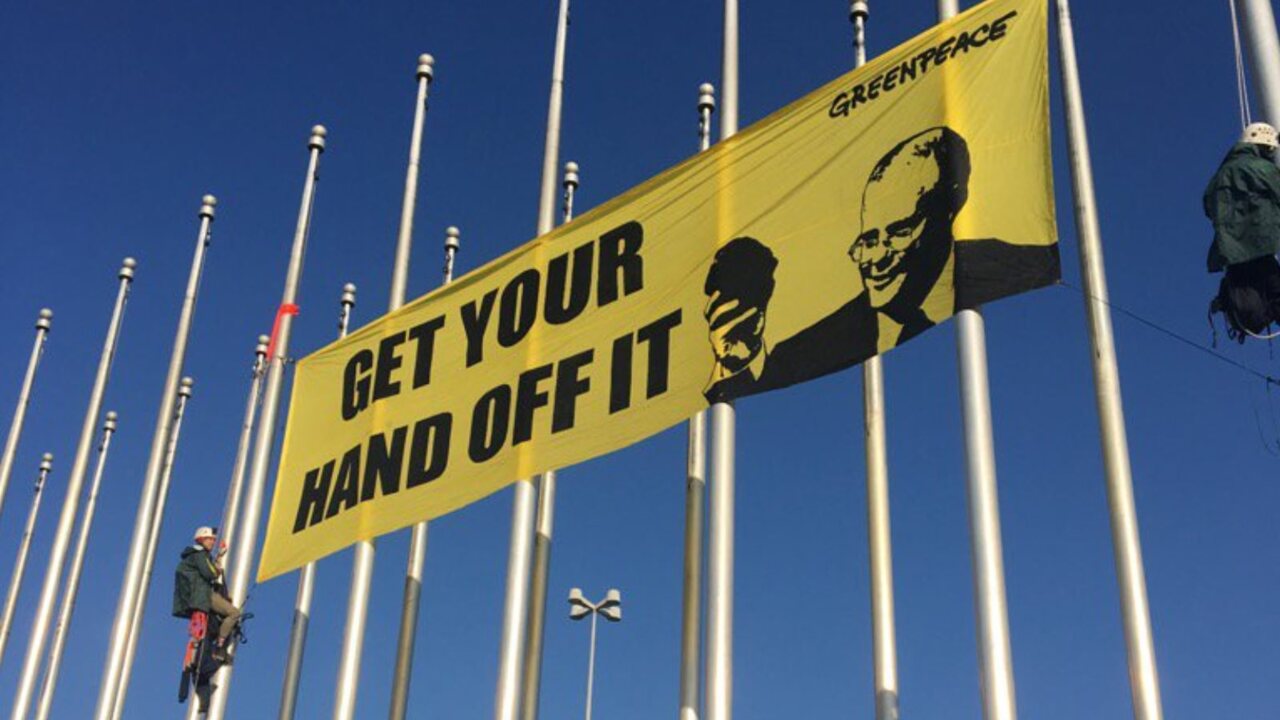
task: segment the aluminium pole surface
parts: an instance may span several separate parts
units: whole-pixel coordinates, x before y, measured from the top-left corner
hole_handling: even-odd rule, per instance
[[[256,432],[246,490],[239,542],[241,549],[224,572],[231,601],[237,608],[243,608],[247,594],[254,558],[265,487],[274,444],[293,318],[297,310],[297,296],[310,226],[320,157],[325,148],[327,132],[323,126],[317,125],[312,128],[308,143],[309,159],[282,296],[267,362],[268,366],[260,419]],[[214,677],[215,691],[210,699],[207,720],[221,720],[225,715],[235,663],[222,665]]]
[[[1243,26],[1247,56],[1251,73],[1252,85],[1262,107],[1263,120],[1274,125],[1280,124],[1280,40],[1277,36],[1276,21],[1270,0],[1236,0],[1240,9],[1239,15]]]
[[[0,659],[2,659],[12,628],[12,622],[28,558],[44,487],[52,465],[53,454],[44,453],[40,465],[32,502],[21,539],[0,623]]]
[[[156,505],[156,494],[169,434],[169,429],[186,352],[206,251],[211,239],[211,228],[215,212],[216,199],[211,195],[205,195],[199,212],[200,226],[196,246],[180,312],[170,363],[165,378],[158,415],[137,513],[119,600],[110,636],[109,647],[101,679],[100,691],[94,716],[96,720],[109,720],[115,703],[114,694],[119,682],[126,648],[128,627],[134,606],[145,589],[141,584],[141,576],[152,513],[163,513],[163,508]]]
[[[422,584],[428,540],[428,522],[422,521],[412,526],[403,593],[401,618],[392,683],[392,693],[389,716],[393,720],[403,720],[406,715],[421,598]],[[428,108],[428,91],[433,75],[434,58],[427,53],[419,57],[417,73],[418,91],[397,246],[389,304],[389,310],[395,310],[403,304],[406,294],[406,280],[410,262],[413,220],[416,207],[417,184],[420,172],[420,152],[426,112]]]
[[[215,531],[219,533],[219,547],[226,547],[229,552],[223,558],[224,567],[228,561],[239,517],[245,477],[257,410],[260,403],[262,381],[265,374],[266,365],[265,360],[270,340],[267,335],[260,335],[255,346],[250,389],[248,395],[230,481],[222,517],[222,525]]]
[[[495,696],[495,720],[515,720],[519,715],[522,696],[523,665],[530,576],[532,536],[535,524],[536,496],[533,480],[525,478],[514,482],[512,518],[497,685]],[[540,192],[537,231],[540,236],[550,231],[554,223],[555,190],[558,165],[566,47],[569,18],[569,0],[559,0],[557,20]]]
[[[17,449],[23,428],[37,369],[51,328],[52,311],[46,308],[39,311],[36,323],[36,338],[19,393],[18,400],[3,451],[0,455],[0,507],[2,509]]]
[[[188,376],[181,380],[176,404],[158,492],[158,505],[163,506],[167,499],[171,483],[174,463],[186,406],[191,397],[194,381]],[[122,716],[131,678],[131,674],[146,604],[145,593],[136,606],[131,622],[126,648],[124,664],[116,694],[113,718],[119,720]],[[153,517],[143,575],[144,587],[149,585],[152,577],[162,523],[162,514],[156,513]]]
[[[1120,592],[1134,714],[1135,720],[1161,720],[1163,715],[1125,424],[1117,359],[1109,308],[1109,297],[1081,87],[1069,4],[1067,0],[1057,0],[1061,81],[1067,120],[1078,245],[1091,342],[1096,401],[1098,406],[1115,563]]]
[[[54,535],[35,615],[30,627],[27,648],[17,690],[14,699],[12,717],[25,720],[34,697],[44,655],[45,646],[65,562],[76,520],[80,498],[101,413],[101,409],[118,343],[124,315],[135,272],[136,262],[131,258],[125,258],[117,274],[119,281],[114,308],[105,338],[66,487],[66,493]]]
[[[700,411],[689,419],[687,443],[685,508],[685,526],[683,548],[683,575],[679,704],[679,720],[695,720],[699,719],[701,630],[702,609],[703,535],[705,522],[707,411]],[[710,148],[711,121],[715,106],[714,86],[708,82],[699,86],[698,117],[699,152]]]
[[[349,592],[347,613],[335,690],[333,718],[349,720],[354,719],[364,637],[376,550],[373,539],[357,541],[354,546],[351,584]],[[412,221],[415,208],[420,155],[420,140],[426,108],[427,91],[434,74],[433,57],[427,53],[419,57],[417,72],[419,87],[402,208],[401,225],[398,233],[388,310],[394,310],[404,304],[412,239]],[[416,526],[411,534],[410,569],[414,560],[413,553],[420,544],[425,555],[425,529],[419,533]]]
[[[314,591],[316,563],[312,560],[300,570],[280,705],[278,716],[281,720],[292,720],[295,713],[312,602]],[[356,301],[356,285],[347,282],[342,288],[338,326],[338,339],[347,337],[352,310]]]
[[[990,404],[984,321],[978,309],[965,309],[956,313],[957,345],[966,459],[967,492],[978,638],[982,700],[985,720],[1014,720],[1017,715],[1004,571],[993,433]],[[937,0],[939,20],[944,21],[959,13],[958,0]]]
[[[541,672],[546,613],[546,605],[554,524],[556,485],[556,471],[543,472],[539,485],[529,596],[528,625],[524,651],[521,710],[522,720],[536,720],[539,713]],[[564,168],[564,186],[562,223],[572,221],[574,195],[579,183],[578,164],[569,161]]]
[[[598,610],[593,608],[591,614],[591,622],[588,669],[586,693],[585,706],[585,720],[591,720],[592,716],[594,675],[596,649]]]
[[[422,583],[428,541],[428,522],[422,521],[414,525],[410,534],[410,545],[405,576],[401,617],[392,687],[392,693],[389,716],[393,720],[403,720],[406,714],[421,597]],[[416,203],[416,188],[419,172],[419,158],[424,117],[427,109],[427,90],[432,77],[433,57],[425,53],[421,58],[417,73],[419,81],[418,105],[415,110],[415,118],[395,263],[393,267],[393,283],[391,295],[392,310],[404,303],[405,290],[403,278],[408,272],[414,210]]]
[[[63,652],[75,604],[83,562],[86,552],[100,486],[112,437],[117,428],[117,413],[109,411],[105,416],[97,461],[82,517],[77,542],[66,578],[57,622],[54,627],[46,669],[37,706],[36,720],[48,720],[55,690]]]
[[[883,371],[882,358],[874,355],[863,363],[863,384],[868,548],[871,595],[875,720],[897,720],[899,715],[896,636],[892,563],[892,545]],[[867,0],[853,0],[850,4],[850,19],[854,26],[855,67],[862,67],[866,61],[865,26],[870,14]]]
[[[400,628],[398,638],[389,717],[393,720],[404,720],[407,710],[418,615],[420,604],[423,571],[425,560],[428,524],[424,521],[414,525],[411,535],[410,550],[405,581]],[[454,226],[446,228],[445,255],[442,283],[446,285],[452,281],[454,256],[460,247],[460,230]]]
[[[712,464],[710,499],[710,529],[709,533],[706,662],[706,717],[710,720],[731,720],[733,693],[733,628],[735,485],[735,410],[730,402],[717,402],[709,409],[712,426],[710,448]],[[738,0],[724,0],[724,21],[722,67],[722,98],[720,122],[720,141],[725,141],[738,131]]]

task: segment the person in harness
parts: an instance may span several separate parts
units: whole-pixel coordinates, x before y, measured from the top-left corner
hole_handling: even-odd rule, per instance
[[[1204,192],[1203,201],[1205,214],[1213,224],[1214,238],[1209,250],[1207,264],[1209,273],[1225,272],[1218,294],[1211,303],[1210,313],[1222,312],[1227,320],[1229,336],[1243,343],[1246,336],[1257,336],[1274,323],[1280,323],[1280,266],[1275,257],[1280,248],[1280,171],[1275,162],[1280,139],[1276,128],[1265,123],[1254,123],[1245,128],[1240,141],[1231,148]]]
[[[216,643],[213,648],[213,657],[220,662],[225,662],[227,639],[231,636],[241,617],[241,611],[222,592],[222,570],[220,560],[225,551],[225,546],[215,554],[216,536],[213,528],[205,526],[197,529],[194,535],[194,544],[183,549],[175,574],[173,615],[177,617],[190,618],[195,611],[221,617]]]

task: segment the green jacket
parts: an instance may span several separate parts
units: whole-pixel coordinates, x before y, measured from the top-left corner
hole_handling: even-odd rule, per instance
[[[176,617],[190,617],[194,611],[210,612],[210,597],[213,591],[213,583],[221,575],[209,552],[202,547],[190,546],[183,549],[175,574],[174,596],[172,613]]]
[[[1280,248],[1280,170],[1273,161],[1266,158],[1259,147],[1250,143],[1238,143],[1229,152],[1206,189],[1203,197],[1204,211],[1213,224],[1215,234],[1208,256],[1208,271],[1217,272],[1228,266],[1275,254]]]

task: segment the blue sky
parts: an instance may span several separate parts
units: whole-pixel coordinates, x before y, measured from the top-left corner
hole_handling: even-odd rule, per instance
[[[293,349],[302,354],[332,339],[341,284],[358,284],[357,325],[385,308],[411,118],[416,55],[436,55],[410,289],[417,296],[438,283],[445,226],[462,228],[461,272],[475,267],[533,236],[555,3],[486,3],[15,4],[0,29],[0,265],[7,270],[0,328],[0,408],[7,423],[40,306],[57,312],[0,528],[0,572],[9,573],[40,452],[57,456],[0,685],[0,704],[10,702],[122,256],[141,263],[105,408],[121,413],[54,714],[84,718],[94,703],[203,192],[221,199],[186,370],[195,380],[125,716],[172,717],[185,627],[169,616],[170,566],[194,526],[217,521],[232,460],[255,336],[269,329],[291,240],[311,124],[329,126]],[[1116,331],[1159,665],[1168,718],[1273,717],[1280,650],[1276,460],[1280,409],[1259,380],[1118,315]],[[989,306],[986,315],[1014,662],[1022,717],[1052,720],[1131,716],[1081,297],[1071,289],[1051,288]],[[854,370],[739,405],[736,708],[738,719],[869,717],[873,713],[859,376]],[[1074,11],[1113,301],[1203,344],[1210,340],[1204,310],[1217,281],[1203,271],[1209,232],[1198,197],[1238,128],[1227,4],[1077,1]],[[567,620],[566,591],[622,589],[627,620],[601,628],[596,716],[626,720],[673,716],[676,707],[685,430],[678,427],[624,451],[562,471],[551,582],[542,717],[581,713],[588,628]],[[886,363],[902,710],[907,718],[980,718],[953,327],[945,325],[894,352]],[[571,14],[562,158],[583,166],[578,208],[594,206],[694,152],[698,83],[719,80],[720,3],[579,1]],[[411,702],[414,717],[477,718],[491,716],[512,494],[504,492],[432,524]],[[853,58],[845,3],[743,2],[741,114],[743,127],[849,68]],[[289,575],[253,588],[251,644],[241,651],[230,712],[241,719],[275,716],[296,579]],[[386,715],[408,535],[399,533],[379,540],[359,717]],[[321,561],[298,717],[328,715],[351,562],[346,551]],[[934,2],[873,2],[867,42],[874,55],[933,23]],[[1065,280],[1079,285],[1060,103],[1053,95],[1056,182]],[[1280,373],[1267,345],[1226,345],[1219,351],[1263,372]]]

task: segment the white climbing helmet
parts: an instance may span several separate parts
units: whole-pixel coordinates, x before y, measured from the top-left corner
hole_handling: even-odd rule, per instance
[[[1276,128],[1269,124],[1259,122],[1248,125],[1244,130],[1241,137],[1241,142],[1243,142],[1266,146],[1272,148],[1280,148],[1280,133],[1278,133]]]

